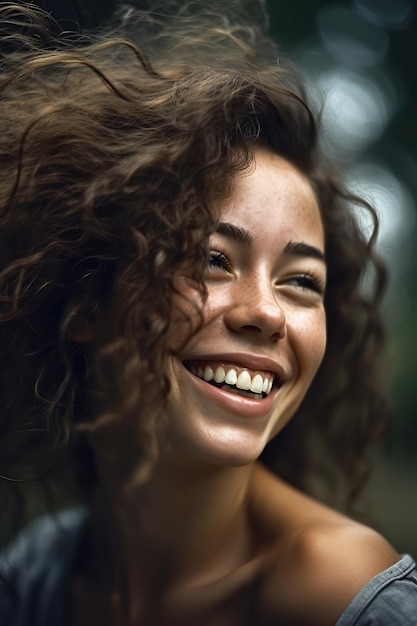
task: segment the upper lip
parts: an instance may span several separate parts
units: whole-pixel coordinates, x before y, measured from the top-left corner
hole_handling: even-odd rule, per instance
[[[181,357],[183,361],[217,361],[234,364],[240,367],[255,371],[272,372],[283,382],[287,378],[284,368],[275,360],[269,357],[262,355],[250,353],[234,352],[229,352],[227,353],[217,353],[193,355],[188,355]]]

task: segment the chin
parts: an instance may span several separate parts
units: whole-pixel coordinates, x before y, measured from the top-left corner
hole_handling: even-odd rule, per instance
[[[231,427],[224,426],[216,428],[209,427],[202,432],[184,433],[174,432],[171,436],[170,455],[180,458],[184,462],[188,460],[192,463],[198,463],[223,467],[239,467],[253,463],[259,458],[267,442],[268,438]]]

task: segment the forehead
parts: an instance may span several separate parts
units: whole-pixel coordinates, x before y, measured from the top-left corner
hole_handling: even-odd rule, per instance
[[[250,168],[236,177],[232,195],[224,202],[220,212],[220,220],[238,225],[250,231],[254,237],[278,242],[282,239],[287,240],[300,240],[324,248],[324,233],[322,220],[315,194],[308,179],[293,165],[278,155],[267,150],[259,149],[255,153],[255,159]]]

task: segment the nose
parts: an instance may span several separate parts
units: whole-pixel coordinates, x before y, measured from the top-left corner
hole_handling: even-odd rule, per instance
[[[252,281],[251,284],[241,285],[236,291],[235,296],[232,300],[224,316],[224,320],[229,329],[235,332],[251,335],[257,338],[277,340],[285,338],[287,331],[285,313],[271,285],[264,282],[254,285]]]

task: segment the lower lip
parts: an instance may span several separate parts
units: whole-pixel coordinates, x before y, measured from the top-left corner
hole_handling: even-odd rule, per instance
[[[252,418],[260,418],[267,417],[270,413],[273,407],[274,401],[279,389],[273,389],[268,396],[260,400],[257,400],[229,392],[210,384],[196,376],[184,368],[197,386],[200,392],[210,399],[238,416]]]

